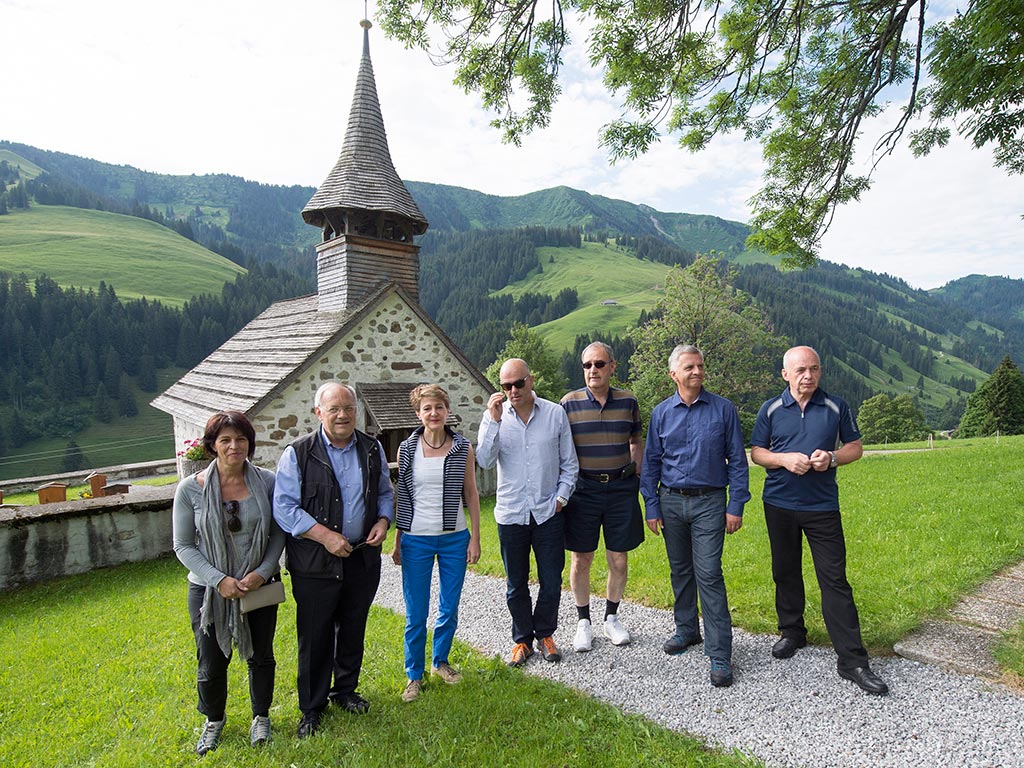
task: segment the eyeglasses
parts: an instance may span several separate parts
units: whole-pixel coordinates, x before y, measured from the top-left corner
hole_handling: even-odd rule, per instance
[[[500,386],[503,390],[507,392],[514,388],[519,389],[523,389],[526,384],[526,378],[522,378],[511,382],[501,382]]]
[[[367,546],[366,536],[355,541],[350,541],[350,545],[353,552]]]
[[[609,361],[599,360],[591,362],[590,361],[582,363],[582,367],[586,370],[589,370],[593,367],[599,369],[603,369],[607,365]]]
[[[237,500],[223,502],[224,509],[228,514],[227,527],[230,532],[236,533],[241,531],[242,526],[239,514],[240,504]]]

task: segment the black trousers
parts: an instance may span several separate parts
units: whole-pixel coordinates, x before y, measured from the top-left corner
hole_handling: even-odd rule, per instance
[[[364,650],[365,629],[370,608],[379,585],[381,569],[380,547],[367,547],[351,554],[344,563],[344,580],[292,575],[292,588],[296,606],[298,653],[298,668],[297,683],[299,707],[303,713],[323,711],[330,697],[336,698],[355,691],[358,685]]]
[[[868,656],[862,642],[858,613],[854,601],[852,589],[846,577],[846,553],[845,540],[839,511],[819,512],[789,510],[764,503],[766,521],[772,556],[772,573],[776,588],[776,605],[779,632],[785,637],[804,639],[807,631],[804,623],[805,595],[802,571],[802,537],[806,536],[809,545],[822,599],[822,614],[832,645],[838,656],[838,668],[847,670],[867,665]]]
[[[200,623],[200,613],[205,594],[205,587],[190,583],[188,591],[188,606],[191,624],[196,643],[198,667],[197,674],[198,710],[213,722],[224,719],[227,696],[227,673],[230,657],[225,656],[218,645],[214,629],[210,625],[208,634],[203,633]],[[252,715],[268,716],[273,699],[276,665],[273,649],[273,640],[276,629],[278,605],[272,605],[246,614],[245,618],[248,623],[253,647],[253,656],[247,660]]]

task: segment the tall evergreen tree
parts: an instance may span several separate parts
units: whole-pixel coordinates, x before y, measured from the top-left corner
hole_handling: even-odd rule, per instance
[[[960,424],[959,435],[963,437],[988,436],[997,432],[1001,434],[1024,434],[1024,377],[1009,355],[1006,355],[990,377],[968,398],[966,408]]]
[[[67,445],[62,460],[62,470],[65,472],[71,472],[83,469],[87,466],[87,460],[84,453],[76,441],[70,440]]]
[[[103,382],[99,382],[93,400],[93,414],[96,419],[101,422],[107,423],[111,421],[113,417],[113,410],[111,400],[107,390]]]

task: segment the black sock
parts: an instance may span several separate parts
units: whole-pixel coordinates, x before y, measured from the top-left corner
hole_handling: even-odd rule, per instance
[[[591,617],[590,616],[590,607],[589,603],[584,606],[576,606],[577,611],[579,620],[585,619],[589,621]]]
[[[607,616],[616,614],[620,603],[619,602],[607,601],[606,604],[605,619]]]

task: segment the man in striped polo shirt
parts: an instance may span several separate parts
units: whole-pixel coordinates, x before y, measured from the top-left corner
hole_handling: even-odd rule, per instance
[[[590,573],[602,526],[608,566],[607,597],[604,621],[605,634],[615,646],[630,643],[630,634],[619,621],[617,611],[624,592],[628,570],[627,552],[640,546],[644,539],[644,522],[638,498],[640,465],[643,453],[642,428],[637,400],[631,392],[609,386],[616,366],[610,345],[594,341],[583,351],[582,362],[586,387],[569,393],[560,401],[567,413],[580,466],[576,489],[564,511],[566,549],[571,551],[570,583],[577,606],[578,623],[573,646],[579,652],[591,650],[593,635],[590,616]]]

